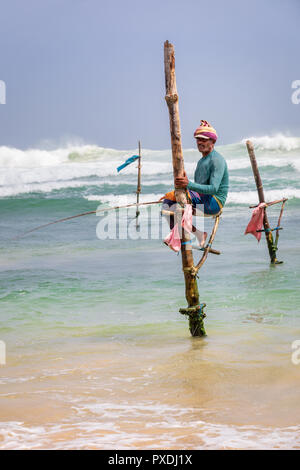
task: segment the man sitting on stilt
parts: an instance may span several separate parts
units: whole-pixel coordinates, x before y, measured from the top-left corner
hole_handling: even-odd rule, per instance
[[[194,183],[188,180],[186,173],[181,177],[176,178],[175,183],[176,188],[182,188],[187,190],[187,195],[193,207],[197,208],[201,207],[205,216],[217,216],[221,211],[225,204],[228,192],[229,183],[228,168],[225,160],[214,148],[217,137],[216,130],[206,121],[202,120],[199,126],[194,133],[198,149],[202,156],[197,165],[194,177],[195,181]],[[176,202],[175,191],[171,191],[164,196],[163,205],[162,210],[169,210]],[[207,232],[202,232],[193,226],[192,230],[196,236],[200,246],[204,246],[207,235]],[[174,228],[174,216],[170,215],[170,229]]]

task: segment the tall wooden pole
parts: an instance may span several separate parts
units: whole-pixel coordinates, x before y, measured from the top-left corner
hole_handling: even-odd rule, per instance
[[[262,183],[260,175],[258,168],[253,145],[251,141],[247,140],[246,143],[247,148],[250,159],[253,172],[255,180],[258,193],[259,201],[261,203],[265,202],[264,192]],[[263,224],[271,262],[271,264],[277,264],[279,263],[276,257],[276,251],[277,249],[274,243],[272,232],[270,231],[270,227],[266,211],[266,207],[264,210],[264,215]]]
[[[184,176],[184,163],[182,150],[178,98],[175,71],[175,61],[174,46],[167,41],[164,44],[164,55],[165,77],[166,94],[165,98],[169,109],[170,126],[172,153],[174,184],[175,185],[175,178]],[[182,245],[181,249],[182,263],[185,281],[185,294],[188,305],[188,309],[180,309],[181,313],[188,314],[190,330],[192,336],[201,336],[206,335],[203,322],[204,315],[203,310],[204,304],[199,305],[199,295],[193,258],[190,240],[190,235],[182,229]],[[175,194],[177,205],[183,207],[187,202],[186,189],[175,188]],[[181,228],[181,221],[182,213],[179,206],[175,216],[175,221]]]
[[[139,140],[138,145],[139,149],[138,168],[138,172],[137,189],[136,194],[137,192],[137,204],[139,204],[140,195],[141,189],[141,144]],[[140,227],[139,226],[138,216],[140,215],[139,206],[137,206],[136,213],[136,228]]]

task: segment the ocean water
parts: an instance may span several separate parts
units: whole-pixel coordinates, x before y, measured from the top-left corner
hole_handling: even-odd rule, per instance
[[[205,302],[207,338],[190,338],[187,321],[177,311],[186,304],[180,258],[162,243],[162,237],[169,230],[159,216],[159,205],[141,208],[139,233],[135,231],[134,209],[120,209],[117,220],[119,233],[129,224],[130,237],[99,239],[101,224],[108,213],[86,216],[50,226],[16,239],[23,232],[51,221],[88,211],[135,202],[137,164],[132,164],[118,175],[115,168],[138,149],[117,150],[88,145],[68,145],[63,148],[22,150],[0,146],[0,339],[6,347],[6,363],[0,366],[0,449],[78,449],[209,449],[300,448],[299,401],[300,365],[291,344],[300,339],[299,306],[300,243],[299,238],[300,203],[300,138],[278,135],[253,138],[267,202],[285,196],[289,198],[283,216],[277,257],[285,263],[270,267],[266,242],[243,233],[252,213],[247,206],[257,203],[257,193],[244,141],[216,148],[227,159],[230,175],[230,191],[214,244],[222,256],[210,256],[200,272],[198,282],[201,302]],[[156,201],[172,187],[171,150],[143,150],[142,154],[142,201]],[[191,179],[200,155],[196,149],[185,149],[184,154],[186,171]],[[274,205],[268,212],[270,222],[275,228],[280,208]],[[212,221],[205,219],[205,229],[210,230]]]

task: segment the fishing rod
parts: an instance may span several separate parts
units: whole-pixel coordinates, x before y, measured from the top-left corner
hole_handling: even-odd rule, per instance
[[[126,205],[120,206],[116,206],[109,208],[104,208],[99,210],[91,211],[86,212],[71,216],[53,221],[36,227],[17,236],[12,238],[12,240],[17,240],[37,230],[48,227],[50,225],[66,221],[76,218],[84,216],[93,214],[97,214],[101,212],[105,212],[115,210],[132,207],[136,207],[161,203],[163,198],[157,201],[153,201],[142,203],[134,203]],[[286,201],[288,199],[284,198],[283,199],[265,204],[268,206],[272,205],[278,202]],[[251,208],[258,207],[255,205],[249,207]]]
[[[162,202],[162,198],[160,199],[161,200],[142,203],[136,203],[120,206],[115,206],[111,208],[104,208],[99,210],[91,211],[86,212],[68,217],[50,222],[34,228],[28,231],[24,232],[24,233],[13,238],[13,240],[16,240],[22,238],[26,235],[40,229],[44,228],[53,224],[54,224],[70,220],[76,218],[84,216],[93,214],[97,214],[101,212],[105,212],[115,210],[131,207],[138,206],[142,206],[146,205],[157,204]]]

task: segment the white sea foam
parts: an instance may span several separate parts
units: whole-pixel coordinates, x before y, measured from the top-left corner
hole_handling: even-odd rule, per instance
[[[0,168],[0,185],[7,184],[13,184],[21,181],[25,183],[40,182],[48,181],[52,179],[59,180],[68,180],[76,178],[95,176],[102,178],[109,176],[120,177],[120,181],[125,178],[132,175],[137,176],[137,167],[134,163],[118,174],[115,168],[123,162],[120,159],[113,162],[108,161],[91,163],[64,163],[59,165],[47,167],[21,168]],[[170,162],[157,162],[149,161],[144,163],[142,172],[143,176],[165,174],[172,174],[172,167]],[[193,171],[193,165],[187,164],[191,171]]]
[[[97,201],[101,203],[107,204],[110,206],[124,205],[128,204],[135,203],[137,198],[135,194],[127,194],[121,195],[110,194],[106,195],[95,195],[85,196],[85,199],[92,201]],[[157,201],[164,194],[156,194],[153,193],[149,194],[140,194],[140,202]]]
[[[66,188],[78,188],[82,186],[103,186],[103,184],[113,185],[116,187],[122,184],[129,184],[136,185],[136,168],[133,166],[129,167],[127,172],[117,176],[115,166],[110,163],[106,163],[98,167],[92,166],[80,166],[79,164],[63,165],[57,167],[25,169],[26,170],[14,169],[0,170],[0,197],[15,196],[22,194],[28,194],[34,192],[48,193],[54,190],[58,190]],[[168,163],[149,162],[143,166],[143,177],[153,176],[150,180],[142,179],[142,186],[148,186],[161,184],[166,185],[173,186],[173,178],[170,166]],[[240,159],[228,162],[229,170],[244,169],[249,168],[249,161]],[[186,164],[186,170],[191,179],[194,172],[195,164]],[[292,161],[280,161],[272,162],[273,166],[283,167]],[[266,159],[259,163],[261,167],[271,165],[271,161]],[[293,162],[293,166],[300,169],[300,161]],[[233,175],[231,181],[238,181],[237,177]],[[248,177],[239,177],[245,181]]]
[[[33,149],[22,150],[4,146],[0,147],[0,167],[6,167],[15,168],[19,167],[24,168],[28,167],[53,166],[63,163],[70,162],[85,162],[101,160],[125,158],[129,151],[125,151],[88,145],[75,146],[71,145],[66,145],[65,147],[59,148],[53,150]]]
[[[299,151],[299,155],[291,156],[285,156],[281,155],[273,156],[267,155],[269,156],[264,156],[257,155],[257,160],[260,168],[263,167],[267,167],[267,166],[280,168],[290,166],[294,168],[295,170],[300,171],[300,149]],[[245,158],[226,159],[229,170],[237,170],[251,168],[250,161],[248,157],[243,157]]]
[[[289,136],[279,133],[272,136],[265,136],[257,137],[253,136],[242,140],[243,145],[247,141],[245,140],[250,140],[254,145],[257,149],[266,150],[290,151],[300,149],[300,137],[295,137]]]
[[[104,162],[123,163],[125,158],[137,153],[137,149],[120,150],[109,148],[99,147],[95,145],[76,145],[71,144],[51,150],[41,149],[32,149],[22,150],[15,148],[3,146],[0,147],[0,168],[34,168],[47,166],[55,166],[64,163],[74,164],[75,163],[87,163]],[[283,156],[295,150],[300,150],[300,137],[296,137],[286,136],[282,134],[277,134],[273,136],[251,137],[250,138],[257,150],[266,151],[276,151]],[[169,165],[171,161],[171,149],[159,150],[142,149],[142,161],[144,165],[149,161],[163,162],[163,160]],[[216,149],[228,155],[232,154],[234,158],[238,157],[247,157],[247,153],[245,145],[246,138],[237,143],[220,146],[216,145]],[[186,161],[195,161],[200,154],[196,148],[182,150]],[[127,167],[126,172],[131,168]]]
[[[85,196],[85,199],[92,201],[97,201],[110,206],[123,205],[136,202],[136,195],[134,194],[117,195],[113,194],[108,194],[106,195],[93,195]],[[241,204],[245,205],[258,203],[258,198],[257,191],[247,191],[229,192],[226,203]],[[280,190],[272,190],[264,192],[266,201],[271,201],[285,197],[289,199],[295,198],[300,199],[300,189],[292,188],[288,188]],[[159,199],[164,194],[152,193],[150,194],[140,194],[140,202],[154,201]]]
[[[34,149],[22,150],[6,147],[0,147],[0,197],[7,197],[34,192],[49,193],[54,190],[58,190],[66,188],[78,188],[82,186],[102,185],[106,183],[117,186],[121,184],[136,184],[137,164],[131,164],[118,174],[116,168],[125,161],[127,157],[137,153],[137,149],[129,150],[119,150],[99,147],[91,145],[68,145],[64,147],[52,150]],[[289,137],[279,134],[273,137],[268,136],[251,138],[257,148],[257,159],[261,168],[268,166],[280,168],[289,166],[300,172],[300,137]],[[144,149],[142,156],[142,183],[145,187],[156,184],[172,185],[173,179],[171,157],[171,150],[155,150]],[[234,144],[217,147],[226,158],[228,165],[232,182],[237,181],[236,177],[245,178],[245,176],[233,174],[237,170],[250,170],[250,163],[244,141]],[[184,149],[185,166],[188,176],[192,179],[199,155],[198,149]]]
[[[200,449],[300,449],[300,426],[271,427],[248,425],[234,425],[208,422],[203,420],[195,419],[200,410],[145,402],[132,405],[125,403],[103,403],[80,405],[76,404],[72,407],[76,414],[72,422],[31,426],[21,422],[1,422],[0,443],[2,449],[85,449],[89,448],[108,449],[114,448],[131,449],[141,448],[145,449],[158,448],[182,448],[183,442],[181,436],[193,435],[193,448]]]
[[[238,192],[229,192],[227,200],[227,203],[244,204],[254,204],[258,203],[258,196],[257,191],[240,191]],[[264,191],[265,199],[267,201],[272,201],[286,197],[289,199],[297,198],[298,200],[300,197],[300,189],[292,188],[287,187],[287,188],[280,190],[276,190]]]
[[[38,183],[24,184],[7,185],[0,188],[0,196],[4,197],[41,192],[42,193],[50,193],[51,191],[72,188],[92,187],[100,185],[96,182],[91,180],[72,180],[70,181],[65,181]],[[83,198],[89,201],[97,201],[101,203],[107,203],[112,206],[119,205],[128,204],[136,202],[136,195],[134,191],[131,193],[119,195],[114,193],[110,193],[103,195],[94,194],[87,195],[83,195]],[[250,191],[232,191],[228,193],[227,203],[244,204],[254,204],[258,202],[257,190]],[[282,189],[277,189],[265,191],[265,199],[268,201],[279,199],[283,197],[300,199],[300,189],[291,187],[287,187]],[[140,200],[144,202],[156,200],[164,195],[164,191],[156,193],[141,193]],[[145,187],[157,184],[163,184],[170,187],[170,191],[173,186],[172,179],[169,180],[152,180],[144,184]],[[245,177],[238,177],[234,180],[241,182],[245,182],[249,179]],[[117,188],[120,183],[115,183],[107,186],[117,191]]]
[[[51,191],[70,188],[77,188],[90,185],[95,184],[88,181],[78,181],[74,181],[54,182],[49,182],[42,184],[38,183],[26,184],[19,184],[7,186],[0,188],[0,196],[4,197],[11,196],[16,196],[22,194],[28,194],[37,192],[46,193],[50,193]]]

